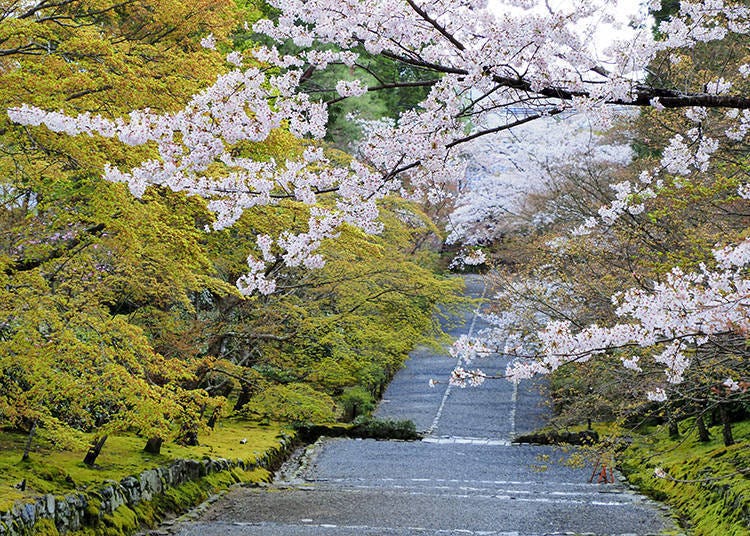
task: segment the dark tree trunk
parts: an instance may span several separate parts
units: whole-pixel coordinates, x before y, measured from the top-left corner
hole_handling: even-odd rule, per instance
[[[38,419],[35,419],[32,424],[26,441],[22,457],[22,461],[28,461],[30,456],[30,452],[33,439],[35,435],[36,429],[37,429]]]
[[[221,412],[220,408],[215,408],[207,422],[208,427],[213,430],[220,416]]]
[[[249,401],[252,396],[252,387],[249,383],[243,382],[241,386],[241,390],[237,400],[233,409],[237,411],[243,408]]]
[[[224,345],[226,338],[226,334],[221,334],[213,339],[209,344],[207,351],[207,354],[218,358],[222,357]]]
[[[710,421],[709,419],[710,426],[717,426],[722,423],[720,415],[720,410],[716,409],[715,409],[711,411],[710,416]]]
[[[198,446],[199,442],[198,441],[198,433],[194,431],[190,431],[183,434],[179,442],[184,446]]]
[[[146,444],[144,448],[144,451],[151,454],[159,455],[161,447],[163,443],[163,439],[159,437],[153,437],[148,439]]]
[[[728,414],[725,407],[720,404],[719,407],[719,413],[722,425],[722,432],[724,444],[726,446],[730,446],[734,444],[732,429]]]
[[[665,417],[666,419],[669,437],[671,439],[678,439],[680,435],[678,424],[678,420],[676,417],[676,408],[670,405],[665,408]]]
[[[196,446],[199,444],[198,439],[198,430],[195,428],[186,424],[181,427],[180,432],[176,440],[177,443],[184,446]]]
[[[696,424],[698,432],[698,437],[700,442],[710,442],[710,435],[706,426],[704,420],[703,414],[699,414],[696,418]]]
[[[107,439],[107,435],[103,435],[103,436],[96,438],[90,446],[88,451],[83,461],[83,463],[89,466],[93,466],[101,451]]]
[[[672,418],[670,418],[668,422],[668,427],[669,435],[670,439],[678,439],[680,436],[678,425],[677,421]]]

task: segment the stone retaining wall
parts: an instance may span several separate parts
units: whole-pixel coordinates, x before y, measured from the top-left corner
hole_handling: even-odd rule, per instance
[[[17,502],[9,511],[0,513],[0,536],[25,536],[37,533],[34,527],[39,521],[50,520],[61,534],[96,525],[102,516],[111,514],[121,505],[134,506],[144,501],[149,501],[169,489],[184,483],[197,480],[208,475],[236,468],[248,471],[258,468],[273,470],[288,456],[293,447],[293,439],[285,437],[279,440],[279,446],[266,452],[253,462],[241,460],[215,459],[206,458],[202,460],[178,459],[168,466],[144,471],[137,476],[128,476],[119,481],[108,481],[95,492],[78,493],[59,497],[50,494],[39,497],[35,502]]]

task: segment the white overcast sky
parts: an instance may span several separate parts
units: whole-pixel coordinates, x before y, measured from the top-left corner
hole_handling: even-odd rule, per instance
[[[611,25],[601,23],[597,20],[588,21],[587,27],[593,23],[598,28],[590,42],[600,58],[607,46],[615,40],[629,40],[633,35],[633,29],[628,25],[632,20],[641,16],[645,12],[642,0],[612,0],[606,10],[607,15],[613,16],[622,27],[617,29]],[[546,12],[548,8],[555,12],[569,8],[586,0],[537,0],[537,6],[531,11]],[[488,8],[499,13],[511,9],[520,11],[520,8],[512,8],[503,3],[502,0],[488,0]],[[588,32],[588,29],[582,29],[582,31]]]

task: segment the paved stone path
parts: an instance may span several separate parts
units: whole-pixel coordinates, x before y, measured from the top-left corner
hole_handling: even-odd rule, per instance
[[[504,381],[492,381],[477,389],[461,389],[442,384],[430,389],[429,378],[446,379],[454,363],[446,355],[423,349],[415,351],[389,387],[377,412],[380,417],[410,419],[430,434],[421,442],[327,439],[308,449],[300,465],[287,466],[271,488],[236,488],[205,510],[198,520],[176,524],[172,531],[181,536],[246,535],[324,535],[515,535],[520,536],[574,534],[619,535],[655,534],[673,527],[660,506],[630,491],[622,484],[588,484],[592,468],[574,469],[557,462],[565,455],[549,447],[511,444],[515,435],[537,428],[546,415],[541,398],[532,381],[516,386]],[[482,320],[472,314],[465,323],[450,331],[455,336],[482,328]],[[486,373],[502,372],[507,359],[498,356],[481,363]],[[480,277],[468,277],[467,292],[477,297],[485,291]]]

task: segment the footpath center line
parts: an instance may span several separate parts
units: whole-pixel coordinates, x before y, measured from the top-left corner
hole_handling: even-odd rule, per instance
[[[429,436],[434,432],[438,425],[442,415],[444,408],[453,386],[449,383],[445,391],[435,417],[430,427],[425,431],[425,435]],[[470,337],[472,336],[478,314],[478,309],[473,312],[472,320],[468,331],[466,335]],[[487,291],[487,285],[482,280],[483,287],[480,299],[484,299]],[[456,362],[456,366],[460,365],[461,358],[459,357]]]

